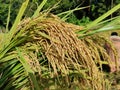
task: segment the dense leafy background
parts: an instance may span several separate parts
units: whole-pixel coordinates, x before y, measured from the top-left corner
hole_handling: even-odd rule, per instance
[[[61,13],[61,12],[69,10],[74,8],[78,6],[79,7],[89,6],[91,7],[83,10],[77,11],[75,11],[70,17],[67,21],[72,23],[80,25],[84,23],[84,24],[90,21],[91,20],[93,20],[97,18],[107,11],[111,9],[113,7],[119,3],[120,3],[120,0],[61,0],[61,3],[60,3],[58,7],[55,7],[57,8],[51,11],[51,12],[55,14]],[[5,28],[6,24],[6,23],[8,15],[8,11],[9,5],[11,5],[11,9],[10,22],[9,27],[11,27],[13,23],[18,12],[21,5],[24,0],[0,0],[0,27],[4,26]],[[32,16],[34,11],[35,11],[37,7],[42,1],[43,0],[30,0],[29,6],[26,11],[24,15],[24,17]],[[48,0],[48,2],[46,4],[43,9],[47,9],[48,7],[52,7],[52,6],[60,1],[60,0]],[[120,10],[118,10],[118,11],[109,17],[107,18],[113,17],[117,15],[120,15]]]

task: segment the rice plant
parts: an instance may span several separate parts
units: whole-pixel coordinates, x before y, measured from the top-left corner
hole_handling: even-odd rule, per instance
[[[96,33],[105,31],[113,29],[119,29],[118,22],[120,18],[119,17],[113,20],[109,23],[104,25],[104,22],[98,23],[106,17],[118,9],[120,5],[118,5],[110,11],[106,14],[94,21],[90,25],[92,26],[87,26],[86,28],[68,23],[64,21],[56,15],[51,14],[49,9],[45,11],[39,13],[39,12],[46,2],[48,0],[43,0],[43,1],[35,12],[33,16],[25,19],[21,20],[23,14],[28,4],[29,0],[26,0],[22,5],[14,23],[12,27],[8,32],[4,33],[0,33],[0,89],[3,90],[42,90],[49,89],[47,90],[56,89],[54,90],[65,89],[72,90],[76,89],[83,90],[111,90],[111,83],[105,76],[103,72],[99,69],[103,63],[111,64],[112,62],[109,56],[105,50],[103,46],[104,42],[108,42],[112,47],[112,43],[108,40],[103,37],[96,34]],[[95,29],[91,29],[102,23],[103,26]],[[113,46],[114,55],[116,53]],[[99,63],[100,67],[96,65]],[[71,11],[66,14],[68,15]],[[112,25],[112,28],[109,26]],[[102,56],[103,62],[101,59]]]

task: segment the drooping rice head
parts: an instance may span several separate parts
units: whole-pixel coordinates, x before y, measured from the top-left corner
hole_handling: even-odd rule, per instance
[[[21,22],[18,27],[18,32],[17,32],[12,40],[18,42],[21,40],[24,40],[19,43],[17,43],[15,47],[19,47],[22,54],[22,55],[20,59],[20,55],[16,54],[18,53],[15,48],[12,48],[8,53],[12,52],[16,56],[11,60],[15,61],[16,59],[20,61],[21,58],[27,60],[27,63],[30,67],[34,73],[36,77],[39,84],[40,88],[53,89],[59,89],[63,88],[67,89],[70,88],[72,89],[76,87],[83,90],[86,89],[90,89],[95,90],[93,89],[100,90],[104,90],[109,83],[110,82],[105,79],[104,78],[102,72],[99,71],[96,62],[100,62],[100,57],[99,53],[103,54],[104,58],[108,58],[105,51],[101,51],[104,50],[103,47],[98,44],[95,44],[93,40],[95,39],[86,37],[84,40],[78,39],[77,35],[74,32],[74,30],[79,30],[82,28],[81,27],[74,25],[72,25],[62,21],[57,17],[53,15],[49,14],[40,14],[42,15],[34,19],[26,19]],[[31,86],[30,88],[34,88],[34,85],[31,79],[31,78],[26,78],[27,76],[28,77],[28,74],[24,73],[21,75],[25,77],[26,83],[25,81],[24,86],[21,85],[21,87],[26,87]],[[25,66],[23,65],[22,69]],[[12,78],[14,77],[10,77],[8,78]],[[26,72],[26,70],[23,71]]]

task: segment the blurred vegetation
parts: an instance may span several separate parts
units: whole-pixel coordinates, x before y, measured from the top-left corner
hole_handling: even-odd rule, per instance
[[[86,23],[97,18],[109,10],[117,4],[120,3],[120,0],[61,0],[61,3],[60,3],[58,7],[57,7],[51,11],[54,14],[56,14],[66,11],[73,9],[76,7],[90,6],[91,7],[82,10],[76,11],[71,15],[67,21],[75,24],[80,25],[84,23]],[[24,0],[0,0],[0,27],[6,26],[8,14],[7,12],[8,12],[10,6],[11,6],[10,11],[10,20],[9,27],[11,27],[14,21],[20,7]],[[30,0],[29,4],[25,13],[23,16],[24,17],[28,17],[32,16],[34,12],[38,6],[42,1],[43,0]],[[48,0],[48,1],[44,7],[43,9],[46,9],[51,7],[55,4],[59,2],[60,0]],[[118,10],[118,11],[112,14],[111,17],[113,17],[119,15],[120,15],[120,10]]]
[[[10,13],[11,11],[10,16],[10,25],[12,25],[15,19],[15,17],[16,17],[20,7],[24,0],[0,0],[0,26],[6,26],[7,19],[8,15],[8,10],[10,5],[11,7]]]
[[[91,4],[90,14],[90,18],[94,20],[94,19],[99,17],[100,16],[104,13],[111,9],[112,8],[116,5],[120,3],[120,0],[91,0],[90,6]],[[118,16],[116,15],[120,15],[120,10],[117,11],[111,15],[111,17]],[[110,17],[109,16],[109,18],[110,18]]]

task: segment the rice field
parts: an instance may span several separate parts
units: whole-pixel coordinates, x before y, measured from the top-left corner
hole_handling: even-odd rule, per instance
[[[29,17],[21,20],[22,14],[27,6],[29,0],[26,0],[20,10],[20,13],[18,13],[18,17],[9,32],[5,33],[0,33],[0,89],[3,90],[62,90],[100,90],[119,90],[119,73],[118,69],[115,73],[108,72],[104,72],[102,65],[105,64],[108,66],[113,65],[114,62],[112,61],[110,56],[104,47],[105,43],[109,44],[113,53],[113,57],[117,60],[118,55],[116,50],[112,42],[108,39],[112,31],[108,32],[102,32],[101,28],[95,31],[92,31],[89,25],[86,30],[85,27],[72,24],[64,21],[56,15],[52,14],[48,12],[44,12],[38,13],[39,11],[38,9],[32,17],[33,18]],[[120,33],[119,32],[118,27],[116,32]],[[116,68],[119,65],[116,63]],[[43,4],[46,2],[45,1],[41,3]],[[91,26],[95,26],[92,23]],[[117,17],[116,21],[119,19]],[[99,31],[99,33],[94,33]]]

